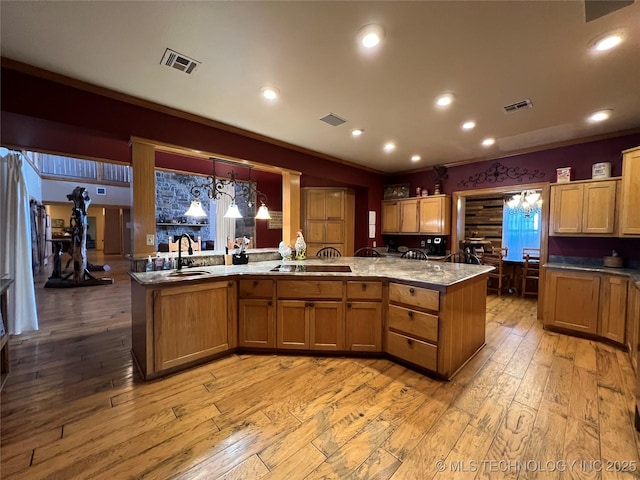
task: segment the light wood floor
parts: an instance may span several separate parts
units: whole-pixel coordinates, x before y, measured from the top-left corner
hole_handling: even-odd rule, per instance
[[[3,479],[120,479],[124,478],[179,479],[270,479],[333,478],[339,479],[528,478],[638,478],[638,473],[615,472],[615,467],[640,469],[638,436],[633,428],[633,375],[626,353],[601,343],[545,332],[535,317],[535,300],[492,296],[488,298],[487,345],[450,383],[435,381],[386,360],[236,355],[160,380],[143,384],[133,367],[130,355],[130,301],[126,262],[108,259],[115,285],[73,289],[42,289],[46,275],[37,279],[37,299],[41,330],[11,339],[12,372],[1,397],[1,473]]]

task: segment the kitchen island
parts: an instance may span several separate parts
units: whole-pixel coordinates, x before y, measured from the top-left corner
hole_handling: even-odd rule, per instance
[[[161,376],[240,350],[280,353],[387,355],[395,360],[438,377],[450,379],[485,343],[486,276],[494,267],[399,259],[341,257],[288,262],[268,261],[240,265],[199,267],[177,271],[132,273],[132,351],[135,363],[145,380]]]

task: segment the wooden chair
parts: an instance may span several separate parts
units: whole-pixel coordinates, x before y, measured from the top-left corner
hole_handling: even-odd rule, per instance
[[[491,291],[495,290],[500,297],[502,291],[508,280],[509,274],[505,270],[503,264],[503,259],[507,256],[508,248],[494,248],[492,253],[484,253],[482,257],[482,264],[493,266],[496,268],[488,274],[487,290]]]
[[[317,257],[323,257],[327,258],[332,257],[341,257],[341,253],[340,252],[337,248],[331,247],[324,247],[319,250],[316,254]]]
[[[453,263],[463,263],[480,265],[480,261],[478,257],[474,254],[466,251],[460,251],[448,254],[443,261]]]
[[[532,295],[537,296],[539,287],[540,248],[529,248],[525,247],[523,250],[523,257],[524,261],[522,277],[522,281],[521,296]]]
[[[237,249],[238,248],[243,244],[245,240],[243,239],[246,237],[238,237],[234,239],[228,238],[227,239],[227,246],[229,250]],[[246,245],[246,249],[249,249],[254,248],[253,245],[253,237],[249,237],[249,241]]]
[[[178,241],[173,241],[173,237],[169,235],[169,243],[168,241],[169,248],[169,252],[178,252]],[[193,251],[201,251],[201,238],[202,237],[198,236],[197,240],[191,239],[191,246]],[[188,251],[189,244],[187,239],[183,237],[181,240],[182,246],[182,251],[184,252]]]
[[[401,257],[402,258],[414,260],[428,260],[428,256],[421,250],[416,250],[410,249],[403,253]]]
[[[355,251],[354,256],[355,257],[380,257],[380,253],[376,250],[374,248],[368,247],[362,247]]]

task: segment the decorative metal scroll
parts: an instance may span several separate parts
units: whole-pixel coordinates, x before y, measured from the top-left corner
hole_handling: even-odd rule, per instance
[[[508,167],[503,165],[499,162],[495,162],[486,170],[468,178],[460,181],[457,185],[459,187],[477,186],[486,183],[490,184],[501,183],[509,179],[516,180],[521,183],[526,177],[529,181],[543,178],[546,174],[537,169],[530,171],[526,168],[514,167]]]

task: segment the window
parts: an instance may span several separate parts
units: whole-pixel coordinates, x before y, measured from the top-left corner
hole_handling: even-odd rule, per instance
[[[507,204],[507,200],[505,200],[503,210],[503,222],[502,245],[508,248],[508,254],[505,260],[516,261],[523,262],[522,253],[522,249],[526,247],[535,248],[539,248],[540,244],[540,223],[541,215],[539,207],[530,210],[517,207],[513,208]]]

